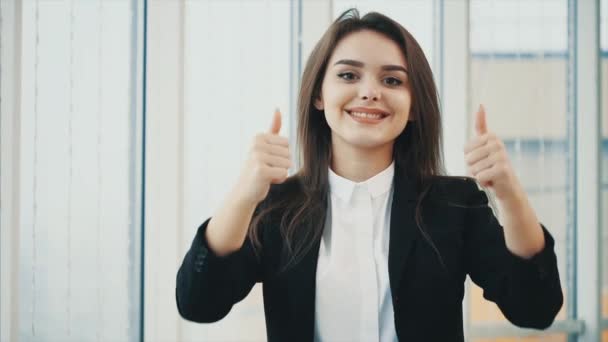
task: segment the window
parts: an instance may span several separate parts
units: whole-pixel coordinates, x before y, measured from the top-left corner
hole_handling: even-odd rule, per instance
[[[566,1],[506,1],[502,0],[484,1],[470,0],[470,94],[471,112],[469,133],[475,134],[473,125],[477,108],[482,102],[486,109],[489,129],[494,131],[504,141],[513,166],[524,187],[539,218],[555,238],[560,274],[564,288],[565,304],[557,319],[562,320],[570,317],[568,309],[571,302],[572,276],[574,257],[571,243],[574,229],[574,191],[571,180],[574,162],[570,157],[573,146],[568,134],[573,125],[568,110],[569,95],[567,85],[568,45],[567,20],[568,10]],[[484,336],[484,326],[498,326],[506,320],[496,305],[483,299],[481,289],[472,285],[470,313],[471,331],[474,337]],[[544,336],[545,340],[558,341],[567,339],[564,335]],[[489,335],[500,336],[499,328]]]

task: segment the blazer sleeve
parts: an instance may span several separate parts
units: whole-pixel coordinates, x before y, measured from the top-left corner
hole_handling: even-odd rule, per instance
[[[558,270],[557,260],[554,250],[554,239],[545,227],[541,224],[545,240],[545,248],[528,260],[511,253],[506,246],[503,228],[497,220],[488,204],[488,199],[485,192],[481,191],[473,180],[469,180],[466,193],[468,194],[467,225],[465,243],[465,255],[467,271],[472,281],[483,289],[484,298],[496,303],[507,319],[512,323],[521,327],[544,329],[552,324],[563,303],[563,297]]]
[[[180,315],[187,320],[203,323],[207,323],[219,321],[229,313],[233,305],[245,298],[256,282],[262,281],[261,259],[262,255],[259,259],[255,256],[250,238],[246,238],[242,247],[237,251],[227,256],[220,257],[210,249],[205,238],[205,232],[211,218],[208,218],[198,229],[190,248],[185,256],[177,274],[176,285],[176,303]]]

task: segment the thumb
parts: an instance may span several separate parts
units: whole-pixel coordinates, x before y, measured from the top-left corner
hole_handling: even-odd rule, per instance
[[[487,125],[485,109],[481,103],[476,114],[475,127],[477,134],[480,135],[487,133],[488,129],[487,130]]]
[[[274,134],[278,134],[280,130],[281,126],[281,113],[279,109],[277,108],[276,108],[274,113],[272,122],[270,130],[270,133]]]

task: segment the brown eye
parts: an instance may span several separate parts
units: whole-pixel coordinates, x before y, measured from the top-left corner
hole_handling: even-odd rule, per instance
[[[346,72],[336,75],[340,78],[347,81],[351,81],[355,79],[356,77],[356,75],[351,72]]]
[[[403,82],[400,80],[396,78],[392,77],[384,78],[385,84],[392,86],[398,86],[402,84]]]

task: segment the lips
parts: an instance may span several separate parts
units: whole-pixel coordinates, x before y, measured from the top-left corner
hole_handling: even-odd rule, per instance
[[[384,121],[384,119],[388,116],[385,114],[378,114],[381,116],[377,117],[365,116],[361,116],[353,115],[353,113],[357,113],[358,114],[360,112],[355,112],[351,113],[345,110],[345,112],[351,119],[359,124],[368,125],[373,125],[378,124]]]
[[[384,119],[390,115],[382,111],[374,110],[345,110],[346,113],[354,120],[361,123],[376,123],[380,122]]]
[[[380,120],[385,118],[389,115],[388,114],[382,113],[373,113],[354,111],[350,111],[346,110],[346,113],[353,117],[366,119],[375,120]]]
[[[384,119],[385,117],[390,116],[388,112],[378,108],[362,107],[355,107],[346,109],[345,110],[349,115],[353,117],[369,119],[374,120]],[[353,113],[357,113],[357,116],[353,115]],[[379,114],[381,117],[376,118]]]

